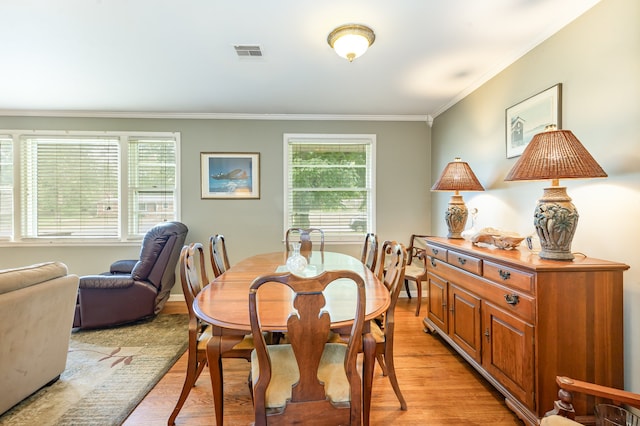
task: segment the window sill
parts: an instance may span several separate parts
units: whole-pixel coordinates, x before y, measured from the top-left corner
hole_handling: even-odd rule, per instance
[[[138,240],[120,241],[76,241],[72,242],[68,241],[43,240],[14,242],[10,241],[0,241],[0,248],[16,248],[20,247],[24,248],[29,247],[107,247],[111,246],[115,247],[132,246],[140,246],[142,239]]]

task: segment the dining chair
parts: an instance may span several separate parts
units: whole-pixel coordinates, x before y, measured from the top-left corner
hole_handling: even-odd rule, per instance
[[[315,241],[319,242],[319,251],[324,252],[324,231],[319,228],[289,228],[286,232],[285,238],[286,248],[287,252],[291,250],[291,242],[300,242],[300,252],[308,252],[312,251],[314,238],[316,234]],[[298,235],[298,239],[293,240],[296,235]]]
[[[376,265],[378,256],[378,239],[376,233],[367,233],[365,237],[364,243],[361,256],[361,260],[364,265],[373,272],[375,272]]]
[[[390,294],[390,304],[380,323],[374,321],[370,322],[371,332],[376,342],[376,358],[383,372],[383,376],[388,376],[394,391],[400,403],[402,410],[407,410],[407,405],[399,386],[395,369],[393,349],[395,322],[394,315],[395,309],[404,278],[407,256],[407,251],[401,243],[386,240],[383,244],[380,251],[379,265],[377,275],[379,280],[383,282]]]
[[[635,426],[640,425],[640,416],[630,411],[626,410],[625,406],[629,406],[640,410],[640,394],[606,386],[562,376],[556,376],[556,382],[559,388],[558,396],[559,400],[555,401],[553,410],[547,412],[541,422],[541,426],[567,426],[580,425],[576,419],[576,413],[574,409],[574,394],[580,394],[584,398],[591,398],[598,397],[598,403],[595,407],[602,417],[598,420],[598,413],[596,412],[596,424],[611,425],[621,424]],[[606,413],[618,417],[617,419],[606,419]]]
[[[219,234],[214,234],[216,235],[210,237],[209,242],[209,249],[213,273],[216,278],[226,271],[230,266],[227,253],[225,239],[223,235]]]
[[[363,414],[362,381],[357,368],[358,353],[362,346],[365,305],[365,291],[363,277],[352,271],[326,271],[316,277],[304,278],[289,273],[260,276],[252,282],[249,295],[249,314],[255,346],[251,359],[251,382],[256,426],[271,424],[316,424],[322,418],[322,424],[359,425]],[[271,286],[280,284],[288,287],[294,292],[293,307],[297,310],[292,313],[287,322],[288,344],[273,345],[267,346],[262,334],[260,316],[268,307],[260,303],[261,287],[267,283]],[[341,285],[354,285],[356,289],[356,303],[352,310],[354,318],[347,344],[326,342],[332,321],[328,313],[322,309],[325,304],[323,291],[335,280],[341,280]]]
[[[193,307],[193,302],[203,287],[209,283],[205,267],[205,258],[202,243],[192,243],[183,247],[180,254],[179,265],[181,283],[189,315],[188,344],[188,358],[186,376],[180,396],[168,421],[169,426],[174,425],[176,419],[188,396],[207,363],[207,344],[213,333],[211,326],[201,321],[195,314]],[[247,335],[230,349],[220,355],[225,358],[242,358],[249,361],[251,352],[253,348],[253,340],[252,335]]]
[[[420,312],[422,299],[422,282],[426,281],[427,269],[425,245],[420,244],[427,235],[411,234],[410,241],[407,251],[408,256],[406,265],[404,283],[406,292],[409,299],[411,299],[411,294],[409,288],[409,281],[416,283],[417,293],[417,305],[415,315],[418,316]]]

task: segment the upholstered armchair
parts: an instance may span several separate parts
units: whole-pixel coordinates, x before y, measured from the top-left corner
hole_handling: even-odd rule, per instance
[[[185,225],[179,222],[164,222],[154,227],[147,232],[143,240],[139,260],[120,260],[113,263],[109,271],[98,275],[81,276],[73,326],[79,328],[97,328],[123,324],[154,315],[160,312],[168,298],[175,279],[175,272],[178,260],[188,229]]]

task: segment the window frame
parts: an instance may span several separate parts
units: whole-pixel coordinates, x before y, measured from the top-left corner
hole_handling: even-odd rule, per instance
[[[1,129],[0,135],[12,139],[13,155],[13,189],[12,236],[0,236],[0,246],[82,246],[138,244],[144,236],[144,232],[140,234],[129,233],[130,210],[129,187],[129,166],[128,149],[130,140],[149,139],[172,139],[175,143],[175,186],[174,193],[175,219],[170,220],[181,220],[181,175],[180,171],[181,159],[181,136],[179,132],[146,132],[124,131],[92,131],[30,130],[13,130]],[[22,219],[23,201],[22,174],[23,154],[21,139],[32,137],[60,137],[65,136],[72,138],[82,138],[111,137],[118,139],[119,153],[118,171],[119,205],[123,207],[119,210],[118,225],[118,236],[112,237],[62,238],[43,238],[26,236],[22,235]]]
[[[289,186],[291,168],[289,163],[290,153],[290,147],[294,144],[344,145],[357,143],[369,145],[369,154],[367,170],[369,174],[370,188],[365,188],[368,192],[367,214],[369,225],[369,229],[342,234],[330,233],[325,233],[325,241],[329,243],[346,244],[361,243],[367,232],[376,232],[376,212],[377,208],[376,199],[376,134],[304,134],[284,133],[283,138],[283,167],[284,171],[283,182],[284,215],[283,220],[285,231],[294,225],[289,222],[290,214],[290,196],[291,192]]]

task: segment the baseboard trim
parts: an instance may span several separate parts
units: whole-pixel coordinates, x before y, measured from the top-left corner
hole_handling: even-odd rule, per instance
[[[185,299],[183,294],[171,294],[169,298],[165,304],[160,314],[188,314],[188,310],[186,304]]]

